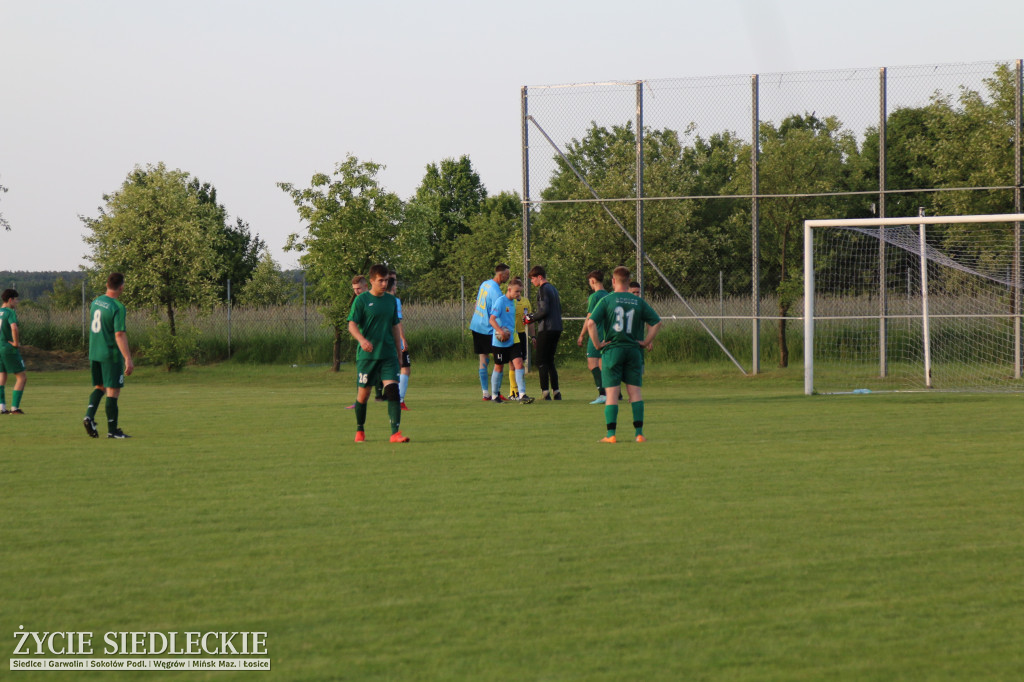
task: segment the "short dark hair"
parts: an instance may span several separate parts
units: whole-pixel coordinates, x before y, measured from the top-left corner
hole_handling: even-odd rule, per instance
[[[546,271],[543,266],[535,265],[530,270],[528,274],[530,278],[535,277],[546,277]]]
[[[126,278],[122,273],[117,272],[110,274],[107,280],[107,288],[110,290],[116,290],[122,287]]]
[[[389,272],[387,266],[380,264],[374,264],[369,270],[368,275],[369,279],[374,279],[375,277],[379,277],[388,278]]]
[[[367,286],[368,284],[366,277],[362,275],[358,275],[352,278],[351,285],[356,285]]]
[[[604,274],[602,270],[596,269],[587,274],[587,280],[593,279],[603,283],[604,279]]]
[[[631,281],[631,271],[626,267],[620,265],[614,269],[612,274],[614,279],[620,281]]]
[[[13,298],[19,298],[19,295],[17,291],[9,288],[4,290],[0,296],[3,302],[7,302]]]
[[[504,263],[497,263],[494,270],[495,274],[505,271],[510,270],[510,266]]]
[[[635,281],[631,281],[629,284],[629,288],[634,288],[638,289],[640,288],[640,284],[639,283]]]

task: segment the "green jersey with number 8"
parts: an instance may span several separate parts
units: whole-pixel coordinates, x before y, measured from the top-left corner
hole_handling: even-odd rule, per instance
[[[89,316],[90,326],[89,359],[93,361],[105,362],[120,357],[121,353],[117,345],[115,333],[126,331],[126,307],[116,299],[104,295],[95,299],[92,303]]]
[[[660,317],[646,301],[628,292],[612,292],[597,302],[590,316],[603,332],[603,339],[608,342],[608,347],[622,346],[635,348],[646,336],[646,325],[654,325],[660,322]]]

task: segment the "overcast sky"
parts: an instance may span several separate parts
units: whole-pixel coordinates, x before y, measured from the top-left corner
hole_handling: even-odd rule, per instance
[[[96,216],[104,194],[116,191],[134,166],[164,162],[215,186],[230,215],[246,220],[285,268],[296,266],[298,255],[281,251],[288,233],[302,230],[290,199],[274,184],[283,180],[305,187],[314,172],[329,172],[348,153],[386,165],[380,182],[406,200],[412,195],[428,163],[468,154],[490,193],[521,189],[519,95],[521,86],[612,80],[630,80],[1018,59],[1024,56],[1024,3],[1007,0],[909,2],[896,0],[843,3],[802,0],[721,0],[705,2],[634,0],[405,1],[249,0],[0,0],[0,183],[10,190],[0,196],[0,210],[14,230],[0,233],[0,270],[76,270],[85,255],[81,214]]]

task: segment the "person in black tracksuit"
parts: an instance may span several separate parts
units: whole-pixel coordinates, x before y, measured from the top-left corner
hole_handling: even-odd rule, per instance
[[[542,400],[561,400],[557,370],[555,366],[555,354],[559,339],[563,330],[562,311],[558,290],[547,280],[545,269],[541,266],[535,266],[529,271],[530,283],[538,288],[538,306],[531,319],[536,326],[536,335],[534,339],[536,347],[536,361],[539,371],[539,381],[542,393]]]

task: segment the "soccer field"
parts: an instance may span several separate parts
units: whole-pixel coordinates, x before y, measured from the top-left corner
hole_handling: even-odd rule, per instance
[[[1024,458],[1021,454],[1021,396],[922,394],[806,397],[799,368],[745,379],[732,369],[652,364],[646,378],[646,443],[598,444],[605,427],[583,364],[562,370],[564,401],[527,405],[482,403],[474,363],[415,365],[402,427],[412,443],[389,445],[385,405],[370,402],[366,444],[353,444],[354,369],[225,366],[192,368],[174,376],[146,368],[130,378],[121,398],[121,422],[131,441],[89,440],[80,423],[89,388],[85,372],[31,373],[23,405],[26,417],[0,417],[0,615],[0,677],[73,679],[71,673],[11,673],[16,631],[93,631],[98,650],[105,632],[265,631],[272,670],[247,680],[1010,680],[1024,675]],[[92,673],[89,679],[153,679],[152,673]],[[620,408],[620,435],[632,434],[629,406]],[[224,679],[217,672],[185,672],[186,679]],[[528,393],[540,393],[530,373]]]

